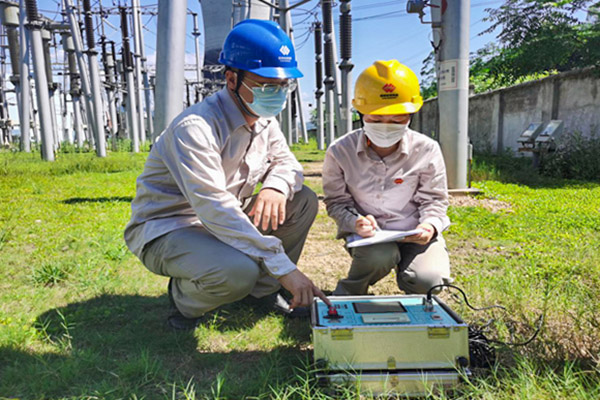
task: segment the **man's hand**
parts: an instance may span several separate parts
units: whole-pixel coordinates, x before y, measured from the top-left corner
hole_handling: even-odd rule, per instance
[[[292,293],[293,298],[289,308],[293,309],[300,306],[308,306],[312,303],[314,296],[318,297],[331,307],[331,303],[319,288],[315,286],[311,280],[299,270],[297,269],[283,276],[278,279],[282,286]]]
[[[260,225],[263,231],[267,230],[270,223],[273,230],[277,230],[278,226],[285,221],[286,205],[286,197],[280,192],[274,189],[268,188],[264,188],[259,192],[252,208],[248,215],[253,218],[253,222],[256,227]]]
[[[422,223],[424,224],[420,224],[415,228],[424,230],[422,231],[424,232],[403,238],[402,242],[409,243],[414,243],[424,245],[428,244],[432,239],[435,234],[436,230],[432,225],[427,223]]]
[[[375,235],[375,231],[379,229],[376,219],[372,215],[367,215],[367,217],[361,216],[356,220],[355,227],[356,233],[362,237],[371,237]]]

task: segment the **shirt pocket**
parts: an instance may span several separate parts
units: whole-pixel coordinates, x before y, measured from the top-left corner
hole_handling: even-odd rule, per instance
[[[271,166],[272,160],[268,157],[260,157],[253,156],[246,159],[249,170],[247,184],[253,186],[264,180],[263,178],[266,173]]]
[[[397,203],[404,205],[413,199],[415,193],[419,184],[419,178],[418,174],[408,174],[404,175],[398,175],[391,178],[389,193],[391,200]]]

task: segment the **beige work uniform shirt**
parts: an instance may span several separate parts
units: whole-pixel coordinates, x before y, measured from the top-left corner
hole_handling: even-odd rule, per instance
[[[448,203],[447,185],[445,166],[440,148],[437,142],[420,133],[409,129],[401,141],[397,151],[382,159],[366,144],[366,137],[362,128],[347,134],[335,141],[327,150],[323,168],[323,185],[327,212],[338,224],[338,238],[355,232],[355,222],[359,216],[373,215],[381,228],[393,230],[412,230],[420,223],[429,223],[440,233],[448,227],[450,223],[446,214]]]
[[[248,127],[243,115],[225,88],[214,95],[187,109],[170,124],[153,146],[145,164],[144,170],[137,180],[135,198],[132,203],[131,219],[125,230],[125,240],[130,250],[139,257],[148,242],[171,231],[192,226],[202,226],[220,240],[247,255],[266,268],[266,272],[275,277],[283,276],[296,268],[285,253],[281,242],[278,238],[261,234],[242,209],[248,204],[257,184],[263,181],[263,188],[273,188],[282,192],[289,200],[302,188],[303,180],[302,168],[289,149],[275,118],[259,119],[252,130]]]

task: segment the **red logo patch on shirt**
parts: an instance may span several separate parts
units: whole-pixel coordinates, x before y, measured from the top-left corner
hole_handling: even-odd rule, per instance
[[[404,179],[398,178],[394,180],[394,183],[397,184],[401,184],[405,181],[403,180]]]

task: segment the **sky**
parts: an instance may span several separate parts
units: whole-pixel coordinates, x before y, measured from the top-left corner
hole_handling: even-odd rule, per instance
[[[423,61],[431,51],[431,25],[421,24],[417,14],[406,14],[406,0],[352,0],[353,34],[353,65],[352,76],[353,82],[359,74],[376,60],[396,59],[410,67],[419,77]],[[292,21],[299,69],[305,74],[300,80],[305,116],[310,112],[309,106],[314,105],[315,75],[314,37],[310,29],[313,21],[321,18],[319,0],[312,0],[292,11]],[[487,13],[484,9],[500,7],[504,0],[471,0],[470,31],[470,51],[473,52],[496,39],[494,34],[479,35],[489,26],[489,22],[483,20]],[[158,8],[158,0],[139,0],[145,13],[142,17],[145,49],[149,64],[154,64],[156,59],[157,19],[155,13]],[[189,14],[186,23],[186,62],[190,69],[185,75],[194,80],[195,74],[192,68],[195,63],[195,52],[192,18]],[[38,0],[38,11],[46,17],[61,21],[60,0]],[[105,32],[108,39],[120,43],[119,16],[110,15],[105,26]],[[118,5],[130,5],[131,1],[119,0],[103,0],[101,5],[110,11],[115,11]],[[188,13],[194,12],[199,14],[201,33],[203,28],[200,1],[188,0]],[[333,12],[337,36],[339,9],[339,0],[334,3]],[[60,45],[54,55],[58,60],[62,60],[62,51]],[[426,8],[425,22],[430,20],[430,8]],[[10,116],[17,120],[17,112],[15,107]],[[92,7],[97,9],[99,0],[92,0]],[[203,35],[200,35],[200,48],[203,52]],[[300,0],[289,0],[290,5],[296,4]]]

